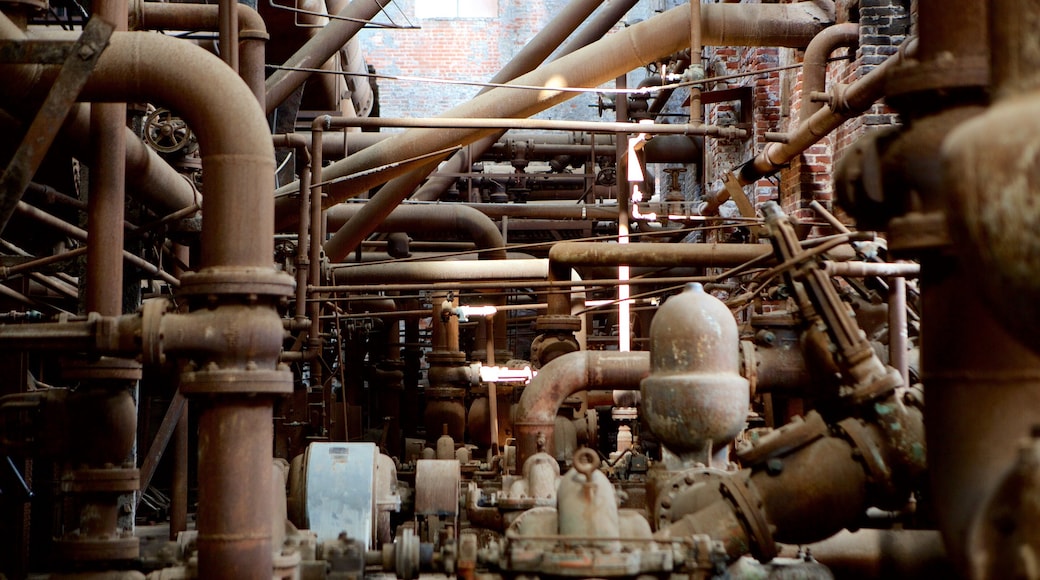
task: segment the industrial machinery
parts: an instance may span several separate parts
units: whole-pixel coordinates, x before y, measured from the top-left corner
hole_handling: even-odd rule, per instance
[[[1037,505],[1040,458],[1038,189],[1036,3],[1007,0],[553,1],[545,25],[531,23],[532,3],[453,3],[393,2],[424,25],[401,25],[380,0],[202,4],[133,0],[0,0],[0,369],[0,578],[405,578],[1040,578]],[[406,34],[453,33],[455,44],[512,17],[501,30],[524,31],[524,47],[458,106],[437,111],[430,88],[424,114],[389,115],[388,85],[405,77],[379,73],[395,42],[363,42],[366,27]],[[555,106],[598,91],[594,108],[614,121],[552,117]],[[472,8],[485,20],[451,23]]]

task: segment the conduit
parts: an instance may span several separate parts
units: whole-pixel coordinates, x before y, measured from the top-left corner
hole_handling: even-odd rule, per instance
[[[634,390],[650,371],[650,352],[577,351],[561,355],[542,367],[524,390],[515,414],[514,426],[517,436],[517,465],[522,466],[525,460],[541,450],[550,450],[553,444],[557,411],[567,397],[581,391],[611,389]]]
[[[646,63],[684,48],[689,42],[689,5],[676,8],[630,27],[512,81],[518,85],[550,87],[554,85],[585,87],[597,86]],[[784,5],[710,5],[704,7],[704,44],[782,46],[805,46],[828,22],[827,15],[814,4],[804,2]],[[426,154],[449,147],[470,143],[492,133],[488,130],[427,130],[408,131],[328,167],[324,173],[326,179],[353,174],[398,160]],[[527,117],[571,98],[575,93],[547,90],[535,91],[520,89],[496,88],[444,113],[443,117],[494,117],[517,118]],[[325,244],[326,254],[338,261],[360,243],[372,230],[411,191],[395,192],[392,197],[385,188],[377,194],[357,217]],[[330,206],[355,196],[405,171],[392,169],[375,176],[365,176],[331,187],[325,205]],[[285,218],[289,209],[279,207],[279,213]]]

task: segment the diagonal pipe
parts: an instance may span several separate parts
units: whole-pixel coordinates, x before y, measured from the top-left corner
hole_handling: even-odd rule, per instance
[[[561,85],[583,87],[596,86],[655,59],[678,51],[688,45],[690,9],[686,4],[619,32],[516,79],[511,84],[548,87]],[[829,23],[829,16],[813,3],[801,3],[780,5],[709,5],[704,8],[704,44],[787,46],[804,46]],[[408,131],[328,167],[324,174],[329,179],[354,173],[403,158],[412,157],[448,147],[470,143],[490,134],[495,130],[415,130]],[[444,117],[527,117],[571,98],[575,93],[563,91],[496,88],[445,113]],[[326,245],[326,253],[334,260],[340,260],[364,238],[409,192],[381,192],[368,202],[356,221],[339,232]],[[342,187],[333,186],[326,201],[327,207],[354,196],[405,172],[387,171],[382,175],[361,177]]]

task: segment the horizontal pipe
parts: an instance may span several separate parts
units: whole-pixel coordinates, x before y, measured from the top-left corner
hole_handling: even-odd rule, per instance
[[[689,266],[694,267],[733,267],[773,254],[772,247],[766,244],[716,244],[712,243],[668,244],[619,244],[595,242],[561,242],[553,245],[549,253],[551,263],[569,266],[619,265],[660,267]]]
[[[442,261],[404,262],[385,264],[339,265],[332,268],[333,284],[350,284],[354,283],[375,284],[393,284],[414,282],[491,281],[526,280],[545,280],[548,275],[549,261],[544,259],[522,260],[460,261]]]
[[[448,204],[436,205],[424,204],[422,205],[402,205],[393,210],[375,231],[388,232],[418,232],[429,233],[449,231],[468,234],[480,249],[490,251],[481,252],[480,257],[484,259],[506,259],[505,242],[500,231],[491,219],[476,209],[460,204]],[[337,230],[360,213],[365,204],[350,203],[338,205],[329,209],[327,213],[328,225],[329,230]]]
[[[637,133],[656,134],[717,136],[721,138],[744,138],[748,135],[745,130],[731,127],[696,124],[653,124],[585,121],[575,121],[520,118],[435,117],[419,118],[396,118],[378,117],[376,118],[339,118],[338,125],[345,127],[376,128],[396,127],[405,128],[450,129],[482,129],[583,131],[593,133]]]
[[[860,262],[859,261],[837,262],[825,261],[822,263],[824,271],[833,276],[899,278],[914,278],[920,276],[920,264],[910,263]]]

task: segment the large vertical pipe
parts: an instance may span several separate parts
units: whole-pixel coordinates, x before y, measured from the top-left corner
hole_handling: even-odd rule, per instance
[[[198,513],[200,578],[266,578],[272,575],[271,514],[272,480],[270,476],[272,458],[273,418],[271,401],[265,398],[240,399],[234,404],[219,403],[205,406],[199,416],[199,488],[200,508]],[[266,471],[267,477],[259,477],[260,471]]]
[[[122,266],[123,232],[123,213],[125,189],[126,139],[126,103],[97,103],[91,107],[91,140],[93,144],[94,160],[89,176],[88,221],[87,227],[90,243],[88,247],[86,281],[86,310],[108,316],[122,315],[123,270]],[[127,31],[128,9],[126,0],[102,0],[94,5],[95,15],[113,24],[118,31]]]

